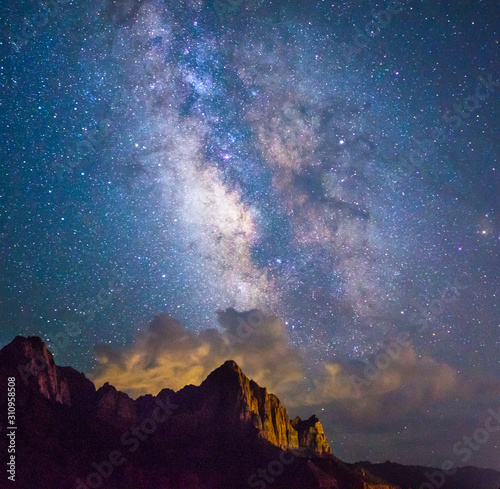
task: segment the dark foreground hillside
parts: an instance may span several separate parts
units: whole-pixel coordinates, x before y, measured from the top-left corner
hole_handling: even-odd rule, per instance
[[[418,489],[423,485],[422,489],[432,489],[432,487],[439,489],[495,489],[500,487],[500,472],[488,469],[481,469],[474,467],[468,467],[458,468],[455,474],[451,475],[445,475],[440,469],[436,468],[417,466],[407,466],[389,462],[374,464],[367,462],[360,462],[355,466],[365,469],[374,474],[388,481],[393,484],[398,485],[403,489]]]

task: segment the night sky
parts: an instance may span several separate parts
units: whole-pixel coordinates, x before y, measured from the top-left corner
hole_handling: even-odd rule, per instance
[[[500,156],[498,133],[500,126],[500,9],[496,0],[369,2],[234,0],[51,1],[2,4],[0,83],[1,91],[0,276],[1,347],[18,335],[40,335],[55,353],[55,362],[79,369],[101,384],[106,380],[133,395],[199,382],[230,355],[245,372],[280,396],[292,416],[318,413],[337,456],[351,462],[363,459],[440,466],[444,461],[500,469],[500,432],[490,433],[466,452],[464,438],[484,428],[489,409],[500,411]],[[240,312],[253,310],[258,323],[250,335],[238,336],[237,323],[252,316]],[[378,365],[368,380],[365,369],[372,361]]]

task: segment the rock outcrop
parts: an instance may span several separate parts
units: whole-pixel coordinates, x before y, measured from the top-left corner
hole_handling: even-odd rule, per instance
[[[284,450],[288,449],[307,448],[310,453],[317,455],[331,454],[331,450],[320,421],[315,415],[304,421],[297,417],[291,422],[287,410],[276,396],[246,377],[239,366],[234,361],[229,360],[209,375],[200,388],[212,393],[216,392],[220,395],[218,411],[225,419],[249,424],[256,428],[259,436]]]
[[[52,353],[48,349],[43,341],[38,337],[31,337],[25,338],[18,335],[12,342],[0,351],[0,366],[4,365],[10,369],[12,375],[19,379],[22,383],[20,393],[36,390],[47,399],[69,405],[71,404],[69,389],[66,379],[60,373],[59,368],[55,364]]]
[[[97,417],[102,420],[121,428],[129,426],[137,421],[136,407],[134,401],[125,393],[119,391],[113,386],[106,382],[101,388],[97,390],[96,396],[97,404]]]
[[[299,417],[296,417],[291,423],[295,430],[297,431],[298,435],[299,446],[311,449],[312,451],[321,455],[327,454],[331,454],[331,449],[326,437],[321,423],[315,415],[313,415],[307,420],[303,420]]]
[[[58,375],[65,380],[69,390],[69,396],[71,405],[84,410],[92,410],[95,405],[95,400],[96,390],[94,384],[82,373],[71,367],[63,367],[57,366]]]
[[[227,361],[220,367],[210,374],[200,387],[203,391],[219,393],[219,414],[227,420],[248,424],[255,427],[260,437],[283,449],[291,449],[299,447],[297,432],[292,426],[286,409],[275,395],[268,393],[267,389],[259,386],[245,376],[238,365],[233,361]]]

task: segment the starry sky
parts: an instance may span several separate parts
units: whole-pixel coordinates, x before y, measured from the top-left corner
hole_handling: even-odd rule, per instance
[[[278,394],[292,415],[318,413],[337,455],[348,461],[365,459],[440,466],[444,460],[500,469],[500,440],[497,432],[463,456],[455,445],[484,426],[489,409],[500,410],[500,289],[500,155],[497,136],[500,124],[499,6],[495,0],[355,2],[279,0],[103,0],[18,1],[2,7],[0,82],[1,92],[0,275],[1,346],[18,334],[41,336],[55,353],[56,363],[73,366],[102,383],[107,380],[133,395],[199,382],[231,354],[247,374]],[[258,326],[242,339],[240,326],[254,317]],[[378,364],[370,380],[365,368]]]

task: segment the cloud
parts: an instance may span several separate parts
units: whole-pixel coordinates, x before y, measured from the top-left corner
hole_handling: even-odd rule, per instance
[[[285,326],[282,320],[274,316],[265,316],[257,310],[240,313],[230,308],[217,313],[222,330],[208,329],[196,332],[183,327],[179,322],[167,315],[157,316],[150,324],[146,331],[139,334],[134,344],[126,348],[118,349],[103,345],[96,348],[98,366],[91,377],[98,386],[108,381],[119,389],[127,392],[134,397],[148,393],[155,394],[165,387],[177,390],[188,384],[198,385],[216,368],[229,359],[235,360],[243,369],[247,375],[272,391],[289,395],[303,379],[304,371],[303,360],[297,349],[289,346]]]
[[[384,368],[378,368],[376,360],[382,352],[365,362],[351,360],[342,363],[327,363],[322,366],[313,381],[314,387],[305,398],[305,404],[318,406],[331,404],[339,419],[348,424],[368,427],[387,423],[392,424],[397,420],[428,407],[434,403],[449,400],[458,396],[462,398],[471,394],[461,383],[460,374],[447,364],[439,362],[427,356],[419,356],[412,346],[402,347],[400,353],[393,359],[387,356],[388,364],[384,363]]]
[[[477,402],[491,398],[500,386],[499,381],[492,381],[485,377],[473,377],[427,355],[420,355],[407,338],[393,341],[366,361],[352,359],[310,365],[300,349],[290,344],[286,326],[280,318],[254,310],[240,313],[230,308],[217,313],[221,329],[207,329],[196,332],[188,329],[170,316],[160,315],[154,319],[146,330],[140,333],[132,345],[120,349],[102,345],[96,349],[98,366],[91,377],[98,386],[107,381],[134,397],[146,393],[155,394],[165,387],[177,390],[188,384],[198,385],[216,368],[229,358],[235,360],[249,377],[276,394],[286,406],[301,411],[321,407],[334,414],[335,422],[358,429],[374,430],[389,429],[420,413],[459,400],[463,402]]]

